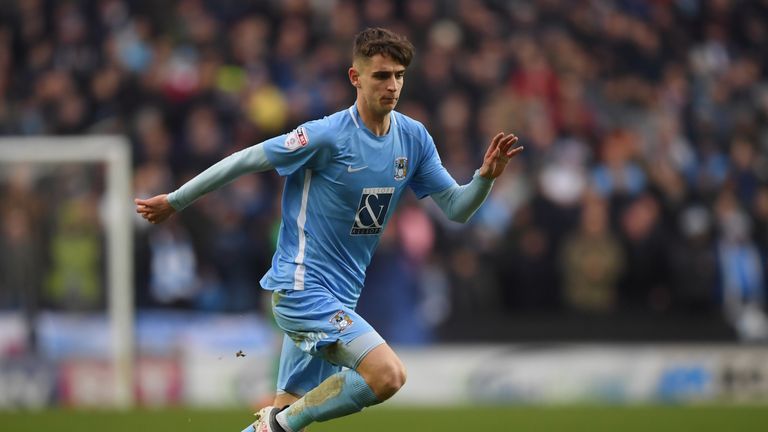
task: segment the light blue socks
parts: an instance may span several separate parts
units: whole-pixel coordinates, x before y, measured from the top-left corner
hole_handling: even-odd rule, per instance
[[[286,409],[277,415],[277,420],[287,432],[297,432],[312,422],[329,420],[361,411],[365,407],[377,404],[380,402],[362,376],[355,371],[350,369],[331,376]]]

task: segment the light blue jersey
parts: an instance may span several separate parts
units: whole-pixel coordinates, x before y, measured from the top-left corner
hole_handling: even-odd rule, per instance
[[[451,220],[466,222],[487,197],[494,180],[480,177],[478,170],[469,184],[458,186],[441,164],[432,139],[421,124],[399,113],[391,112],[391,128],[385,136],[377,137],[365,127],[354,107],[317,121],[306,123],[292,132],[236,152],[213,165],[168,195],[168,201],[175,210],[180,211],[205,194],[221,187],[242,175],[274,169],[286,177],[283,198],[280,237],[271,268],[261,280],[262,287],[274,291],[272,307],[276,322],[285,333],[276,390],[301,396],[343,367],[354,369],[368,352],[385,341],[354,309],[362,288],[366,270],[382,232],[406,186],[410,186],[421,199],[429,194]]]
[[[354,308],[364,283],[365,272],[384,229],[406,187],[410,186],[419,198],[456,186],[456,182],[443,167],[432,139],[422,124],[400,113],[392,111],[390,129],[385,136],[376,136],[367,129],[359,116],[356,106],[324,118],[306,123],[290,133],[264,142],[264,150],[269,161],[286,180],[282,202],[282,220],[277,248],[271,268],[261,280],[262,287],[269,290],[302,290],[320,287],[327,289],[343,303]]]

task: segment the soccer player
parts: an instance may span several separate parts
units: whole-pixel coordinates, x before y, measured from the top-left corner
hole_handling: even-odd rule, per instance
[[[469,183],[460,187],[442,165],[431,137],[422,124],[394,110],[400,96],[406,69],[413,58],[413,46],[403,37],[383,28],[368,28],[357,35],[354,42],[352,65],[347,72],[357,94],[354,106],[319,120],[307,122],[286,135],[275,137],[224,158],[170,194],[135,200],[137,212],[151,223],[158,223],[191,204],[194,200],[244,174],[274,169],[285,178],[279,239],[271,267],[259,284],[272,292],[272,311],[284,335],[274,404],[257,412],[257,421],[243,431],[270,432],[298,432],[314,421],[323,421],[351,414],[391,398],[403,385],[407,376],[402,362],[382,338],[355,310],[367,267],[382,232],[407,185],[421,198],[431,196],[451,220],[466,222],[487,197],[494,179],[502,173],[510,158],[522,151],[514,134],[498,133],[491,141],[481,165]]]

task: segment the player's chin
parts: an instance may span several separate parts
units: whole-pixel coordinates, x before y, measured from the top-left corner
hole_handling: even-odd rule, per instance
[[[398,100],[397,98],[382,98],[380,102],[382,109],[386,110],[387,111],[392,111],[396,107]]]

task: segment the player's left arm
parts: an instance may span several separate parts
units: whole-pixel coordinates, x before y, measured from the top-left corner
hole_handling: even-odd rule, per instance
[[[463,223],[467,222],[482,204],[489,194],[495,179],[502,174],[509,160],[524,150],[522,146],[514,147],[519,139],[513,134],[506,135],[500,131],[492,140],[485,154],[482,166],[478,169],[470,182],[462,186],[454,185],[444,190],[430,195],[450,220]]]

